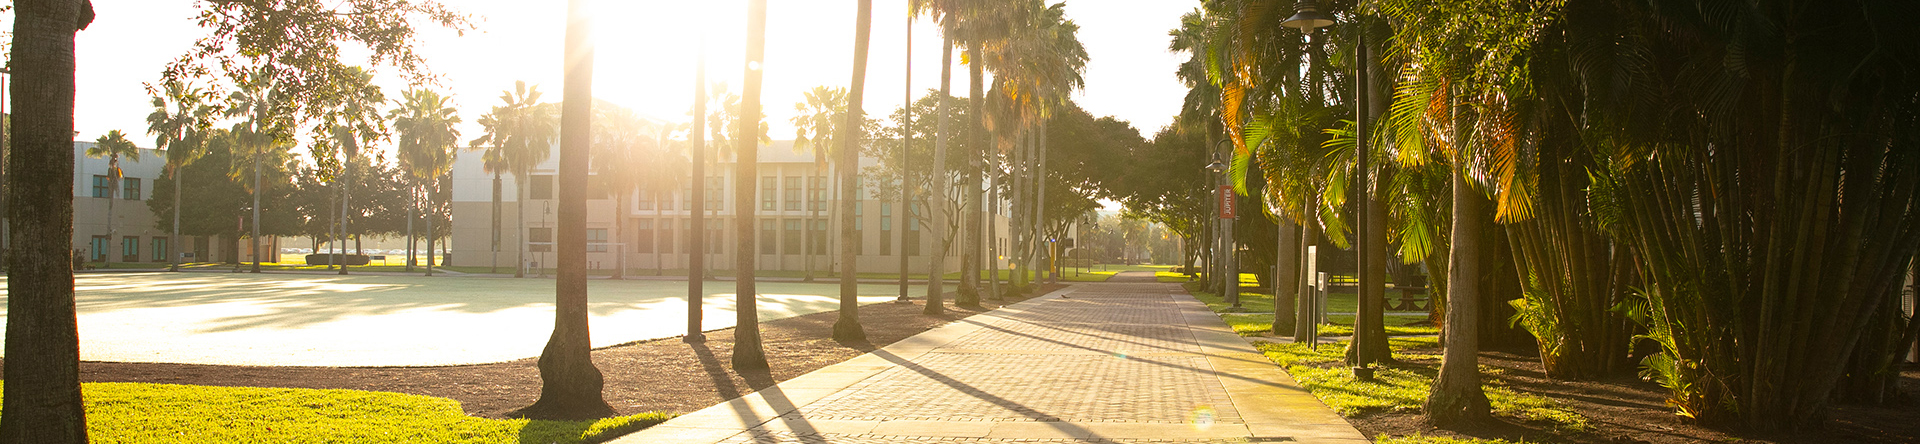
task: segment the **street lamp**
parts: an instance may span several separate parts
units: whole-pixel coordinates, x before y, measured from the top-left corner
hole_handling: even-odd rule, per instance
[[[1358,307],[1356,311],[1354,341],[1359,348],[1372,340],[1368,332],[1372,326],[1366,325],[1366,314],[1373,305],[1365,289],[1379,278],[1368,271],[1370,260],[1368,249],[1374,246],[1367,236],[1373,221],[1368,217],[1366,206],[1370,200],[1369,196],[1368,119],[1370,111],[1366,105],[1369,94],[1367,88],[1368,78],[1366,42],[1364,30],[1356,30],[1355,59],[1362,61],[1355,73],[1357,95],[1355,102],[1355,171],[1358,197],[1355,210],[1357,220],[1355,242],[1358,287],[1356,292]],[[1282,21],[1281,26],[1299,29],[1308,34],[1335,23],[1332,17],[1318,11],[1314,0],[1301,0],[1296,3],[1296,14]],[[1354,364],[1354,372],[1357,379],[1372,380],[1374,373],[1369,355],[1361,347]]]

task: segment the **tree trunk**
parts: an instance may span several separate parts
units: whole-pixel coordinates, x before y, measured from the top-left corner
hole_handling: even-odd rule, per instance
[[[405,267],[405,272],[413,272],[417,261],[415,251],[416,241],[415,237],[417,232],[414,227],[415,220],[418,219],[416,211],[419,205],[418,195],[419,195],[417,184],[411,184],[408,188],[408,212],[406,228],[407,232],[407,256]]]
[[[985,238],[988,245],[986,253],[986,260],[988,276],[988,294],[990,298],[997,301],[1003,298],[1001,289],[999,284],[1001,279],[999,274],[1003,249],[997,238],[998,234],[995,219],[999,216],[1000,186],[1006,181],[1005,177],[993,170],[987,191],[986,208],[988,212],[986,217]]]
[[[1316,287],[1317,275],[1308,275],[1307,263],[1316,259],[1311,255],[1318,252],[1316,247],[1320,232],[1318,206],[1318,196],[1313,193],[1303,197],[1304,220],[1301,229],[1300,244],[1296,254],[1299,258],[1300,275],[1302,279],[1297,286],[1294,338],[1296,342],[1307,341],[1317,341],[1317,327],[1319,320],[1319,313],[1325,309],[1319,305]]]
[[[263,148],[256,143],[253,155],[253,162],[254,183],[251,208],[252,218],[250,241],[250,250],[253,259],[250,273],[259,273],[261,260],[260,243],[260,216],[261,194],[263,190],[263,186],[260,162]]]
[[[944,206],[952,189],[946,178],[950,113],[948,100],[950,87],[953,43],[950,37],[943,36],[943,50],[937,130],[936,129],[933,177],[935,201]],[[935,253],[928,262],[927,301],[922,314],[937,315],[944,313],[943,295],[944,277],[944,261],[948,254],[948,244],[946,234],[948,224],[946,211],[933,211],[934,222],[932,230],[935,241]]]
[[[695,99],[689,136],[690,166],[693,177],[704,175],[704,153],[707,149],[705,137],[706,101],[704,36],[700,38],[695,70]],[[703,332],[705,255],[689,255],[688,272],[686,333],[683,337],[683,343],[702,343],[706,341]],[[671,236],[668,236],[668,242],[654,244],[656,276],[661,274],[661,250],[671,245]],[[704,203],[697,203],[690,209],[690,220],[696,223],[704,223],[702,211],[697,208]],[[666,197],[657,199],[654,208],[657,217],[662,213],[661,209],[671,198],[671,192]],[[658,223],[664,222],[670,225],[673,221],[656,218],[656,233],[663,228]]]
[[[107,243],[103,246],[106,250],[102,255],[103,268],[111,268],[113,253],[115,228],[114,221],[115,202],[119,187],[118,180],[109,180],[107,222]],[[117,155],[113,155],[116,159],[111,163],[109,175],[117,176],[112,170],[117,170]]]
[[[961,282],[955,302],[956,307],[976,308],[980,306],[979,277],[984,261],[980,257],[983,251],[981,204],[981,164],[969,166],[962,192],[966,193],[966,202],[963,206],[963,212],[968,220],[963,250]],[[986,137],[982,122],[983,94],[983,69],[978,59],[968,59],[970,81],[968,149],[973,151],[970,157],[978,159],[985,155]],[[978,54],[981,44],[976,38],[967,42],[969,54]]]
[[[180,167],[176,166],[170,171],[173,177],[173,207],[171,213],[172,220],[167,252],[170,272],[178,272],[181,262],[179,253],[174,253],[177,247],[175,244],[180,242],[180,217],[182,180]]]
[[[347,235],[350,211],[350,190],[352,174],[352,163],[354,155],[349,153],[343,166],[341,186],[341,209],[339,221],[339,241],[341,254],[336,258],[339,258],[339,275],[348,275],[345,241]],[[495,187],[495,234],[497,247],[498,223],[498,176],[496,172]]]
[[[569,2],[565,50],[566,57],[564,97],[562,103],[558,173],[559,202],[555,317],[554,330],[538,361],[542,382],[541,396],[534,404],[515,411],[510,416],[543,419],[587,419],[611,416],[615,412],[602,398],[603,376],[591,360],[586,263],[586,210],[593,54],[588,41],[591,34],[583,0]]]
[[[1478,305],[1477,282],[1480,220],[1485,217],[1481,195],[1468,186],[1463,168],[1452,175],[1452,218],[1455,222],[1451,232],[1449,263],[1450,283],[1447,294],[1448,306],[1443,361],[1424,408],[1430,422],[1441,427],[1480,422],[1490,418],[1490,404],[1481,386],[1478,370]]]
[[[516,251],[515,278],[524,278],[526,270],[526,263],[525,258],[527,251],[528,232],[524,224],[527,198],[526,173],[515,173],[516,179]]]
[[[839,145],[838,173],[841,190],[852,190],[855,186],[861,123],[864,119],[862,109],[871,26],[872,0],[857,0],[857,10],[854,64],[845,120],[839,128],[840,135],[836,138]],[[856,254],[853,224],[847,218],[853,217],[855,201],[843,195],[838,199],[840,218],[840,299],[839,314],[833,328],[833,339],[843,342],[865,342],[866,336],[858,318],[858,293],[855,266]],[[908,195],[906,171],[902,170],[902,196]],[[902,295],[904,297],[905,253],[902,249]],[[903,219],[911,224],[911,211],[903,211]],[[903,242],[906,230],[901,230]]]
[[[628,216],[624,210],[628,197],[624,188],[616,194],[614,225],[614,235],[606,239],[611,245],[616,256],[615,261],[616,266],[612,274],[612,279],[619,280],[624,280],[624,273],[626,269],[626,259],[628,254],[625,239],[629,238],[624,230],[625,220]]]
[[[501,189],[502,185],[501,174],[497,171],[493,174],[492,189],[490,267],[490,273],[498,273],[497,264],[501,241],[501,210],[502,200]]]
[[[68,261],[72,236],[74,154],[72,145],[75,91],[74,33],[92,19],[90,3],[71,0],[22,0],[15,3],[12,91],[14,149],[7,165],[8,215],[12,222],[8,261],[6,337],[4,343],[4,406],[0,408],[0,443],[84,444],[89,441],[78,373],[79,355],[72,264]]]
[[[755,249],[755,180],[757,176],[757,139],[751,135],[736,138],[736,234],[736,316],[735,341],[731,362],[736,372],[763,371],[769,368],[762,345],[757,312],[757,292],[755,281],[757,253]],[[767,0],[750,0],[749,4],[743,89],[739,114],[740,128],[757,128],[760,117],[763,73],[759,66],[764,58]]]
[[[430,187],[422,193],[426,196],[423,212],[425,227],[425,276],[432,276],[437,253],[435,246],[434,220],[437,214],[433,200],[433,191]]]
[[[1040,129],[1037,135],[1035,156],[1037,167],[1034,174],[1034,211],[1032,217],[1033,221],[1034,243],[1038,247],[1034,265],[1037,279],[1050,278],[1052,273],[1051,260],[1054,245],[1045,229],[1047,221],[1045,215],[1046,202],[1045,195],[1047,172],[1046,152],[1047,144],[1047,120],[1043,117],[1039,125]]]
[[[1275,264],[1271,286],[1274,297],[1274,320],[1269,331],[1276,337],[1296,330],[1297,318],[1295,314],[1298,307],[1297,298],[1304,293],[1298,291],[1303,273],[1300,252],[1301,228],[1282,214],[1278,218]]]
[[[901,202],[903,208],[910,208],[912,195],[908,186],[910,155],[913,135],[912,127],[913,111],[912,64],[912,27],[915,17],[910,8],[906,23],[905,62],[903,85],[903,141],[900,152],[901,186]],[[899,260],[899,274],[898,281],[899,291],[898,302],[905,303],[909,301],[909,291],[910,257],[903,254]],[[929,259],[937,259],[938,246],[932,246],[935,255]],[[940,240],[937,235],[931,237],[931,242],[938,243]],[[936,180],[930,176],[928,187],[932,187]],[[927,206],[930,213],[935,211],[930,202]],[[850,279],[853,275],[849,273],[843,275],[843,279]],[[901,231],[903,245],[907,231]],[[929,220],[935,216],[928,214]],[[862,4],[866,4],[867,0],[862,0]],[[928,168],[931,173],[935,168]],[[926,230],[932,233],[933,229]]]

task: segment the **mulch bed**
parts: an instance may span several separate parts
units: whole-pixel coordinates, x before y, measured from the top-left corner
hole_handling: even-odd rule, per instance
[[[623,344],[593,351],[593,360],[605,377],[604,399],[621,415],[655,411],[681,413],[692,412],[851,358],[915,334],[1020,300],[984,301],[980,309],[955,308],[948,294],[946,315],[921,315],[924,299],[862,305],[859,314],[869,341],[847,345],[829,339],[838,312],[824,312],[761,323],[763,345],[771,371],[736,373],[729,364],[734,341],[732,328],[706,332],[706,343],[689,345],[678,337]],[[406,393],[449,398],[459,401],[469,415],[497,418],[537,400],[541,385],[535,357],[503,363],[436,367],[270,367],[143,363],[81,362],[80,375],[82,382],[137,382],[218,386],[347,389]],[[1042,285],[1035,296],[1065,287],[1060,284]]]
[[[1557,435],[1543,426],[1502,418],[1495,423],[1455,430],[1440,430],[1424,424],[1421,415],[1409,413],[1376,413],[1348,420],[1370,437],[1412,435],[1491,438],[1536,442],[1613,443],[1652,443],[1657,444],[1711,442],[1789,443],[1920,442],[1920,402],[1909,401],[1892,406],[1835,405],[1830,411],[1827,430],[1791,435],[1757,435],[1700,426],[1672,413],[1665,403],[1667,391],[1656,384],[1628,375],[1597,381],[1564,381],[1547,379],[1534,349],[1482,351],[1480,365],[1501,369],[1506,375],[1497,378],[1519,391],[1548,397],[1588,418],[1596,432],[1576,435]],[[1902,388],[1907,394],[1920,394],[1920,370],[1909,368],[1903,371]],[[1438,356],[1439,348],[1410,351]]]

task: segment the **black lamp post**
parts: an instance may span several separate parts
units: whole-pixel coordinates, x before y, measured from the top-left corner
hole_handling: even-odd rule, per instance
[[[1358,285],[1356,289],[1357,305],[1353,341],[1359,352],[1355,353],[1354,372],[1358,379],[1371,380],[1374,373],[1369,354],[1363,346],[1372,341],[1370,331],[1373,327],[1366,314],[1376,308],[1373,299],[1367,296],[1367,288],[1380,278],[1369,271],[1370,257],[1368,250],[1375,246],[1369,236],[1372,222],[1368,216],[1370,177],[1368,149],[1368,83],[1367,54],[1364,30],[1356,28],[1356,60],[1360,61],[1355,74],[1356,97],[1355,102],[1355,172],[1358,197],[1355,201],[1356,227],[1355,243]],[[1315,0],[1301,0],[1296,3],[1296,14],[1284,20],[1282,26],[1299,29],[1308,34],[1335,23],[1333,17],[1318,11]]]

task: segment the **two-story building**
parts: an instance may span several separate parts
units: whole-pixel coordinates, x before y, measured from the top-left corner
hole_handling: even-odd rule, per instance
[[[171,233],[156,228],[154,215],[146,203],[155,193],[172,191],[153,189],[155,181],[163,175],[166,162],[164,152],[140,147],[138,160],[124,157],[118,161],[123,177],[115,187],[110,178],[110,159],[89,157],[85,152],[96,144],[89,141],[75,141],[73,147],[75,156],[72,248],[91,262],[168,262],[167,252],[171,242]],[[172,245],[177,253],[184,254],[183,262],[251,261],[250,249],[243,246],[245,239],[221,239],[217,236],[183,236],[182,244]],[[263,237],[261,249],[264,261],[278,261],[277,237]]]

